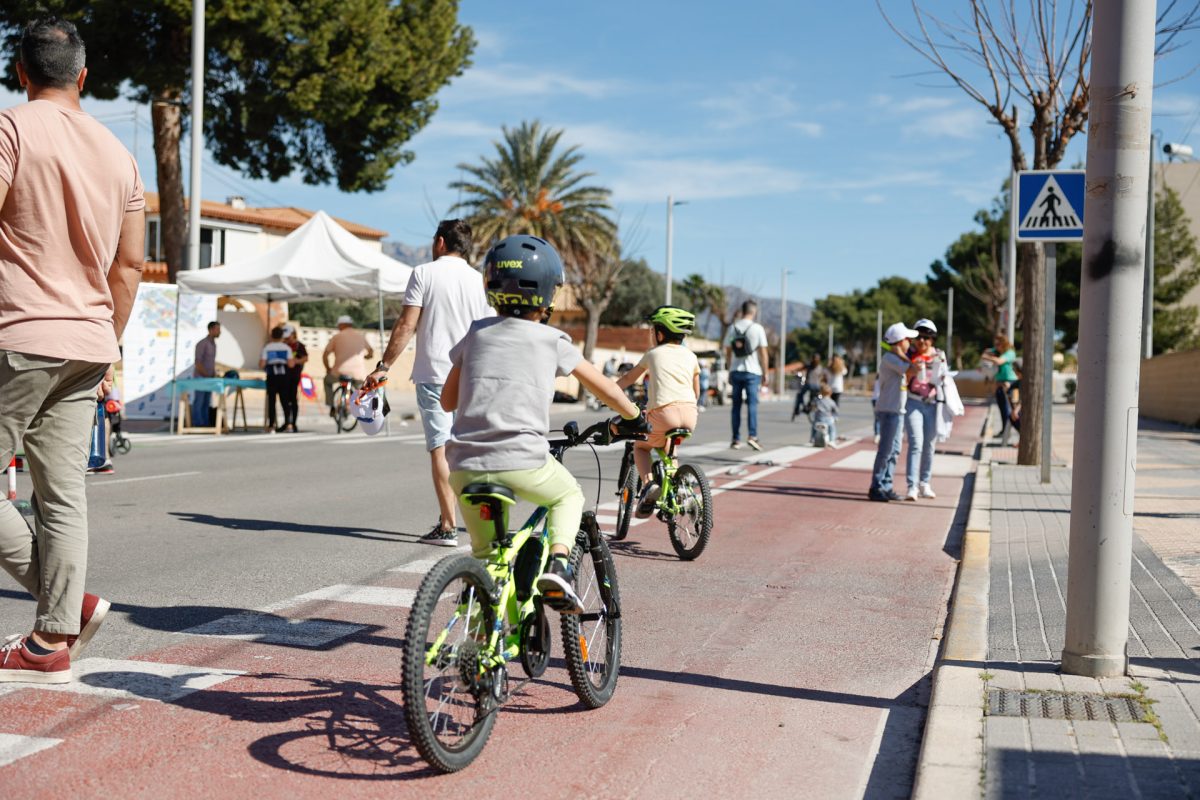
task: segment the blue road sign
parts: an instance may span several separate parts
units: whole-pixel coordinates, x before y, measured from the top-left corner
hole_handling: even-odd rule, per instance
[[[1053,242],[1082,241],[1083,235],[1085,186],[1085,172],[1078,170],[1057,171],[1021,171],[1017,177],[1016,207],[1018,212],[1017,241],[1042,241]]]

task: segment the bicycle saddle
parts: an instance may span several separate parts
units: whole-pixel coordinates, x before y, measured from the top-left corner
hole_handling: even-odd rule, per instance
[[[676,439],[674,438],[686,439],[692,435],[692,430],[685,428],[675,428],[666,432],[665,436],[669,439]]]
[[[499,484],[481,483],[473,483],[465,486],[459,494],[472,504],[478,504],[491,499],[497,499],[506,504],[514,504],[516,500],[515,494],[508,488]]]

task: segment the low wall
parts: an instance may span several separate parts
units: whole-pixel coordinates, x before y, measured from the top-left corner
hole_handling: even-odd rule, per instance
[[[1200,427],[1200,350],[1163,354],[1141,362],[1139,405],[1141,415],[1154,419],[1173,422],[1194,427]]]

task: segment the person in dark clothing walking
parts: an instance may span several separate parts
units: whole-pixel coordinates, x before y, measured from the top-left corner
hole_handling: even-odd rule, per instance
[[[297,423],[299,404],[298,396],[301,377],[308,358],[307,350],[304,344],[299,341],[297,328],[292,324],[283,326],[284,342],[292,352],[292,361],[287,370],[287,383],[282,399],[284,410],[284,422],[283,429],[294,433],[298,432]]]
[[[259,364],[266,372],[267,394],[267,407],[265,425],[267,431],[282,432],[283,426],[277,427],[276,398],[284,406],[285,420],[287,411],[286,402],[284,398],[288,383],[288,370],[294,363],[291,348],[282,341],[284,331],[282,326],[276,326],[270,330],[271,341],[264,346]]]

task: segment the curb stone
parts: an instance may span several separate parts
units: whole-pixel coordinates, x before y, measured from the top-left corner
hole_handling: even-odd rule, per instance
[[[912,796],[916,800],[940,800],[947,797],[977,797],[981,795],[984,763],[983,743],[985,671],[987,653],[990,534],[991,530],[990,451],[984,444],[988,438],[991,417],[990,408],[982,426],[976,464],[976,480],[973,488],[957,576],[951,597],[946,635],[933,672],[931,698],[919,755]]]

